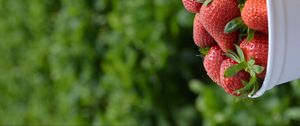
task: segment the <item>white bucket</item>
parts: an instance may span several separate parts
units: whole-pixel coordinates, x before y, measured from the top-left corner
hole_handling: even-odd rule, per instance
[[[300,0],[267,0],[269,31],[269,41],[268,62],[266,76],[262,86],[256,93],[255,95],[248,97],[255,98],[261,96],[266,91],[272,88],[277,85],[293,80],[300,78],[300,30]]]

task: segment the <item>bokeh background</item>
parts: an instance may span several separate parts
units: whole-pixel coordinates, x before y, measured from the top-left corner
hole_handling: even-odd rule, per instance
[[[184,10],[180,0],[0,0],[0,125],[7,125],[93,125],[136,125],[147,126],[151,125],[166,126],[217,125],[300,125],[300,80],[279,86],[257,99],[235,98],[228,95],[215,84],[208,79],[203,69],[201,57],[198,57],[198,48],[193,44],[192,33],[193,15]]]

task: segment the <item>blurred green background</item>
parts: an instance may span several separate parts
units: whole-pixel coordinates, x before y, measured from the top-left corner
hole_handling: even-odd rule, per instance
[[[198,55],[197,49],[192,40],[192,31],[193,15],[184,10],[180,0],[31,0],[0,0],[0,121],[0,125],[82,125],[86,124],[93,125],[136,125],[147,126],[151,125],[166,126],[217,125],[300,125],[300,81],[295,81],[290,84],[281,85],[257,99],[244,99],[231,97],[207,78],[202,66],[202,60]]]

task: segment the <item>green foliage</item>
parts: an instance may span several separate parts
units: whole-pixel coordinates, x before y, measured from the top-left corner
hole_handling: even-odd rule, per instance
[[[200,122],[198,113],[193,106],[195,96],[189,91],[187,84],[190,78],[196,77],[196,71],[202,68],[191,69],[200,60],[195,56],[198,50],[191,49],[193,44],[190,38],[192,21],[192,15],[188,15],[183,9],[180,2],[174,1],[150,1],[144,0],[122,1],[100,0],[0,0],[0,54],[1,58],[0,65],[0,83],[1,89],[0,124],[38,124],[42,125],[59,124],[128,125],[186,125]],[[189,36],[185,33],[184,28],[188,31]]]
[[[201,58],[196,56],[198,52],[192,41],[192,26],[193,16],[184,10],[180,1],[146,0],[132,0],[128,1],[118,0],[0,0],[0,125],[70,125],[74,124],[81,125],[168,125],[194,125],[201,124],[205,125],[254,124],[268,125],[275,124],[297,124],[300,120],[298,102],[300,95],[300,82],[286,86],[274,90],[259,99],[246,99],[239,101],[227,95],[219,88],[208,80],[201,63]],[[188,86],[191,80],[190,87],[196,94],[192,93]],[[199,85],[200,81],[205,83]],[[194,78],[199,79],[191,81]]]
[[[203,125],[250,125],[248,126],[256,125],[295,125],[299,124],[300,115],[299,108],[300,102],[298,102],[299,96],[295,95],[294,96],[295,92],[299,92],[300,81],[291,82],[294,84],[288,85],[286,84],[278,86],[275,88],[269,91],[264,95],[256,99],[240,98],[230,96],[223,93],[225,92],[216,85],[208,86],[204,86],[203,82],[196,80],[190,80],[190,89],[199,95],[196,101],[196,107],[198,111],[202,113],[203,117]]]

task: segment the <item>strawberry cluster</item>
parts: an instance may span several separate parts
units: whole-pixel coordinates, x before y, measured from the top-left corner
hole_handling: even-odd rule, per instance
[[[264,79],[266,70],[268,55],[268,24],[266,0],[182,0],[183,4],[188,12],[195,13],[193,29],[193,36],[194,42],[200,49],[200,51],[204,57],[203,64],[208,76],[216,83],[224,89],[227,93],[235,96],[239,96],[245,94],[253,95],[259,88],[261,83]]]

